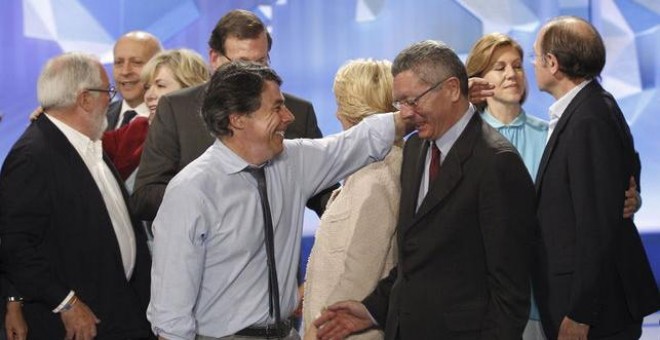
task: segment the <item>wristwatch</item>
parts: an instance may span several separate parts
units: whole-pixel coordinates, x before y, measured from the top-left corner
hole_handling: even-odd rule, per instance
[[[66,304],[64,304],[60,310],[60,312],[67,311],[73,308],[73,306],[78,300],[77,296],[75,295],[73,295]]]
[[[24,298],[19,296],[8,296],[6,299],[7,302],[23,302],[24,300]]]

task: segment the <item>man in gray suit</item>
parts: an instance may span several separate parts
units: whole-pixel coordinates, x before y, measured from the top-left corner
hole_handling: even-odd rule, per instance
[[[160,98],[155,116],[146,140],[136,180],[132,203],[139,218],[149,221],[153,220],[160,205],[167,185],[172,178],[189,163],[198,157],[213,143],[214,139],[207,131],[199,113],[207,86],[203,85],[188,88]],[[272,40],[263,23],[255,14],[244,10],[234,10],[222,17],[213,31],[209,40],[209,57],[212,68],[216,69],[221,65],[234,60],[251,61],[266,65],[269,61],[269,52]],[[285,138],[318,138],[322,136],[311,103],[284,93],[286,105],[296,118],[290,125],[285,132]],[[307,206],[321,214],[330,191],[326,190],[309,201]]]
[[[144,102],[144,96],[145,92],[144,85],[140,78],[141,71],[144,65],[156,54],[162,50],[161,45],[158,39],[150,33],[139,31],[133,31],[127,33],[118,39],[113,50],[113,76],[116,88],[124,100],[112,102],[107,110],[108,125],[107,130],[113,130],[128,123],[136,116],[141,116],[148,117],[149,111]]]

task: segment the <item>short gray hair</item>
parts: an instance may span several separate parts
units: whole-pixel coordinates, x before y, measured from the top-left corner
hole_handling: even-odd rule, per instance
[[[44,109],[72,107],[76,102],[77,97],[81,91],[90,88],[99,88],[102,84],[101,73],[99,69],[100,63],[96,57],[87,54],[76,52],[70,52],[54,57],[47,62],[39,77],[37,87],[37,96],[40,104]]]
[[[464,65],[456,53],[447,45],[440,41],[426,40],[414,44],[406,48],[398,54],[392,65],[392,73],[395,78],[400,73],[407,71],[411,71],[429,86],[431,86],[449,77],[456,77],[459,79],[461,92],[464,96],[468,96],[468,80],[466,70]]]

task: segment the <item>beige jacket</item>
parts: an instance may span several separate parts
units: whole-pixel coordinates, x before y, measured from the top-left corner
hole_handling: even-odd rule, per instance
[[[399,208],[400,186],[400,172],[402,160],[402,151],[400,147],[394,146],[384,160],[367,166],[346,179],[343,187],[334,191],[318,227],[307,268],[303,309],[305,339],[311,339],[315,333],[312,323],[319,315],[324,307],[343,300],[361,300],[371,292],[382,277],[386,276],[395,264],[397,256],[395,231]],[[379,329],[370,331],[349,337],[349,339],[383,339],[383,333]]]

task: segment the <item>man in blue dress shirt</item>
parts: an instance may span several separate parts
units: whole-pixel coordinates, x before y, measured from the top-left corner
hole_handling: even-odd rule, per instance
[[[280,90],[281,80],[274,71],[265,66],[247,62],[233,62],[220,67],[211,80],[202,109],[202,115],[208,128],[217,139],[208,150],[184,169],[170,182],[154,224],[155,235],[151,301],[147,313],[154,331],[161,339],[213,339],[246,335],[256,338],[281,337],[287,339],[299,339],[299,335],[285,321],[296,308],[297,283],[296,278],[305,203],[310,197],[367,164],[383,158],[388,152],[393,142],[401,138],[405,130],[403,120],[398,114],[377,115],[342,133],[322,139],[284,140],[284,132],[294,118],[284,104],[284,98]],[[265,169],[266,188],[272,225],[280,317],[274,318],[269,293],[269,271],[265,241],[265,223],[257,181],[248,170],[255,168]]]

